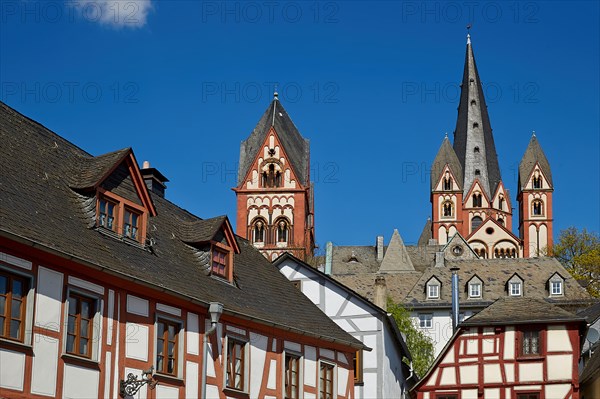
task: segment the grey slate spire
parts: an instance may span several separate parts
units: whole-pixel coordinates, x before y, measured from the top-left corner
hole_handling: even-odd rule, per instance
[[[519,191],[523,189],[527,183],[528,179],[532,172],[536,164],[538,164],[549,185],[552,187],[552,178],[550,166],[545,154],[540,145],[534,132],[531,138],[528,146],[523,157],[522,158],[519,167],[519,172],[518,183]]]
[[[243,183],[245,177],[264,141],[271,127],[275,129],[285,151],[289,158],[290,165],[296,174],[300,183],[304,186],[308,185],[309,173],[309,140],[304,138],[300,133],[279,100],[276,91],[273,99],[254,129],[246,140],[241,143],[240,150],[240,156],[238,174],[238,185]]]
[[[446,165],[448,165],[451,171],[455,177],[460,188],[463,187],[463,170],[460,161],[447,136],[446,136],[443,141],[441,146],[435,158],[431,168],[430,182],[431,184],[431,190],[435,190],[437,184],[441,178]]]
[[[402,239],[397,229],[395,229],[389,243],[379,270],[380,273],[389,273],[407,271],[413,271],[415,270]]]
[[[454,149],[463,168],[464,177],[463,190],[465,196],[470,189],[475,179],[478,178],[488,196],[491,197],[501,179],[493,136],[482,87],[476,65],[470,38],[467,34],[467,44],[463,78],[461,86],[461,94],[456,127],[454,134]]]

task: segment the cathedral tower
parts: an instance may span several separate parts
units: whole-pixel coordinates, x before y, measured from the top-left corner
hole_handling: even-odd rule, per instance
[[[542,256],[551,252],[553,242],[552,235],[552,225],[553,221],[552,210],[552,200],[553,188],[552,177],[549,163],[534,133],[531,138],[527,149],[519,165],[518,189],[519,213],[519,227],[520,235],[524,242],[524,257]]]
[[[445,138],[434,162],[431,173],[432,237],[441,244],[445,244],[457,232],[463,236],[480,257],[519,257],[523,255],[521,240],[512,233],[512,212],[509,194],[502,181],[490,121],[470,39],[468,35],[459,107],[453,145]]]
[[[310,162],[309,141],[302,137],[276,95],[248,138],[241,143],[238,176],[238,186],[234,188],[237,198],[237,234],[250,240],[269,260],[273,260],[284,252],[289,252],[303,260],[312,256],[315,247],[313,201],[313,185],[310,181]]]

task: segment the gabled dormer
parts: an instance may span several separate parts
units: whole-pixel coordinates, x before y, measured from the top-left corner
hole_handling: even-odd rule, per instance
[[[438,181],[433,190],[441,192],[461,192],[460,184],[456,176],[452,171],[449,165],[446,165],[443,169],[442,173],[439,177]]]
[[[70,187],[85,198],[82,203],[88,217],[93,218],[93,222],[89,225],[101,232],[118,239],[144,246],[146,242],[148,219],[156,214],[156,210],[143,178],[132,150],[128,148],[96,157],[82,158],[78,159],[72,172]]]
[[[565,279],[560,273],[556,272],[547,280],[546,284],[546,288],[550,297],[561,297],[565,295]]]
[[[194,254],[198,261],[200,269],[206,274],[226,281],[233,284],[234,277],[234,255],[240,253],[240,249],[238,245],[230,223],[226,216],[220,216],[214,218],[189,222],[180,222],[178,236],[186,244],[192,248]]]
[[[510,213],[512,212],[512,207],[509,194],[505,188],[503,182],[500,182],[493,197],[492,202],[492,207],[500,211]]]
[[[441,292],[442,284],[440,280],[436,276],[432,276],[427,281],[425,285],[425,293],[426,299],[431,300],[439,300],[441,297]]]
[[[483,299],[483,280],[475,274],[466,282],[465,288],[467,295],[469,299],[474,299],[479,300]]]
[[[506,284],[505,289],[508,295],[514,297],[520,297],[524,295],[524,280],[515,272],[511,277],[511,278],[507,280]]]
[[[483,188],[481,182],[476,178],[473,183],[472,187],[467,193],[467,195],[464,200],[465,208],[489,208],[490,204],[490,200]]]
[[[456,232],[444,246],[441,251],[443,252],[446,259],[458,260],[469,259],[477,259],[478,255],[471,247],[460,233]]]

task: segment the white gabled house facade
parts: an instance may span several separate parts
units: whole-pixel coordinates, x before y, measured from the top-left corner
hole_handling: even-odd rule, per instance
[[[367,398],[406,398],[413,383],[413,374],[409,366],[402,361],[405,356],[410,362],[411,356],[403,338],[392,317],[386,311],[370,302],[334,279],[286,252],[273,262],[286,277],[328,316],[344,330],[362,342],[370,349],[357,351],[355,359],[354,397],[358,399]]]

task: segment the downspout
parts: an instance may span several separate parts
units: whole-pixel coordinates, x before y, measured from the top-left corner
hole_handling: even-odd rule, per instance
[[[452,272],[452,282],[451,286],[452,294],[452,321],[453,333],[455,332],[458,326],[459,322],[459,287],[458,270],[461,270],[457,267],[453,267],[450,269]]]
[[[215,302],[211,302],[209,306],[209,312],[211,319],[211,325],[209,329],[205,331],[203,341],[203,361],[202,380],[201,393],[200,398],[206,398],[206,380],[207,374],[208,348],[209,338],[212,333],[217,329],[218,321],[223,311],[223,305]],[[217,348],[218,351],[218,345]]]

